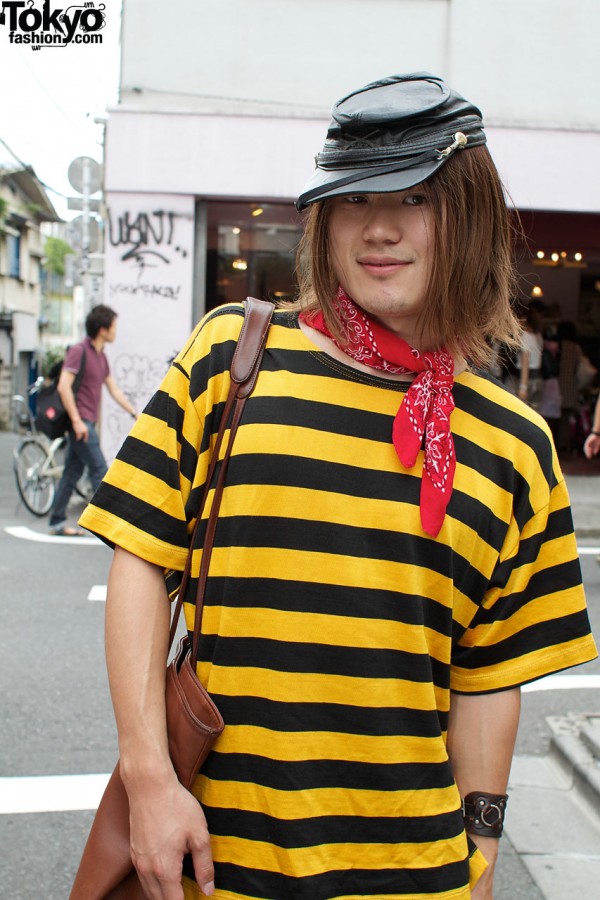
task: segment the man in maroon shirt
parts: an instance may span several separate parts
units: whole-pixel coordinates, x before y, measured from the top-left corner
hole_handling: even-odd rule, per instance
[[[115,340],[117,312],[106,306],[98,305],[91,310],[86,319],[86,339],[68,349],[63,365],[58,385],[58,391],[64,406],[71,420],[64,470],[50,515],[50,533],[61,536],[79,536],[85,533],[66,524],[66,509],[75,486],[87,466],[94,492],[102,479],[107,468],[100,446],[96,427],[103,383],[117,403],[134,417],[136,413],[132,405],[120,389],[110,372],[108,361],[104,352],[104,345]]]

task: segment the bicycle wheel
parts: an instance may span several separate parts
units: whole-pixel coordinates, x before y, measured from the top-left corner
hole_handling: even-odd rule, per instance
[[[92,485],[90,480],[86,471],[77,483],[75,487],[75,493],[83,500],[87,503],[89,502],[93,494]]]
[[[47,514],[51,508],[54,501],[56,486],[54,478],[43,473],[43,466],[47,459],[47,453],[44,447],[34,439],[24,440],[15,453],[14,464],[15,477],[19,494],[26,507],[35,515],[41,517]]]

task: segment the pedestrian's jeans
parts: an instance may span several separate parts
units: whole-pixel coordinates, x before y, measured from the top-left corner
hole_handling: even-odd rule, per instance
[[[62,527],[66,521],[66,512],[69,501],[77,483],[87,466],[93,491],[95,491],[107,470],[107,465],[101,450],[95,423],[84,420],[88,428],[88,441],[76,440],[73,434],[69,433],[67,440],[67,449],[63,474],[59,483],[50,516],[49,525],[53,529]]]

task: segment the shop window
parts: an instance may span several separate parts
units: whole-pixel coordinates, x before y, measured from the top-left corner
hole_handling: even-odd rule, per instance
[[[250,295],[274,301],[293,298],[296,292],[295,271],[295,257],[302,230],[300,217],[291,203],[247,203],[223,201],[208,203],[207,292],[207,309],[228,302],[240,302]]]

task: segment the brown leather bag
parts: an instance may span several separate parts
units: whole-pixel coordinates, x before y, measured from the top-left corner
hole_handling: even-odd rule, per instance
[[[254,388],[260,365],[273,308],[272,304],[249,297],[245,302],[245,319],[231,365],[231,386],[222,417],[206,481],[205,490],[193,535],[171,624],[170,641],[171,647],[190,577],[192,554],[198,525],[212,482],[225,432],[229,426],[229,438],[219,471],[204,541],[197,591],[193,640],[191,645],[187,636],[182,639],[166,673],[166,713],[170,756],[180,782],[190,789],[217,736],[222,732],[224,725],[221,715],[196,675],[194,661],[197,657],[206,582],[227,467],[235,435],[246,400]],[[70,895],[70,900],[144,900],[145,896],[131,860],[128,799],[117,762],[97,810]]]

